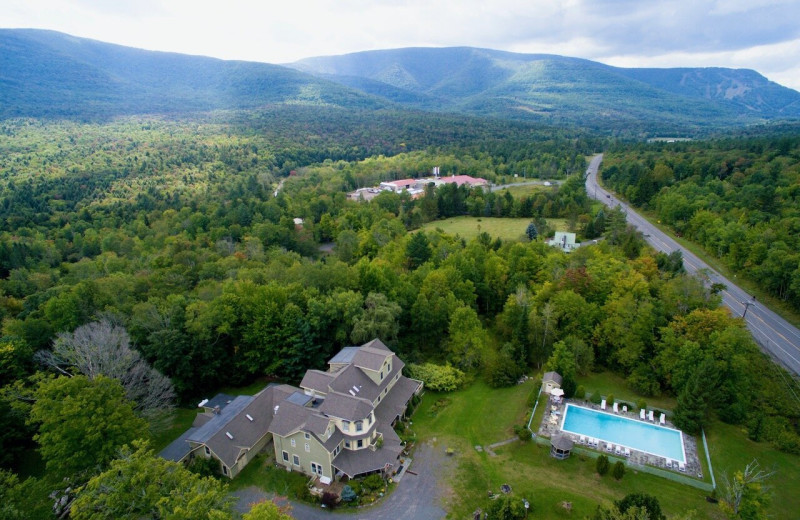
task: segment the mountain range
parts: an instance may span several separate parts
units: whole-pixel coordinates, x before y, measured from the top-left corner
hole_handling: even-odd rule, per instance
[[[735,126],[766,120],[800,118],[800,92],[778,85],[752,70],[717,68],[642,69],[614,67],[583,59],[541,54],[522,54],[475,48],[409,48],[310,58],[284,65],[227,60],[130,48],[48,31],[29,29],[1,29],[0,34],[0,117],[58,117],[90,119],[142,113],[176,114],[229,109],[249,109],[278,104],[299,104],[372,110],[409,109],[606,128],[637,121],[675,128]]]

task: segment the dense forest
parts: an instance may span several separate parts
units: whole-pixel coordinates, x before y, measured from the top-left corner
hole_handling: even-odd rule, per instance
[[[676,233],[698,243],[741,276],[752,279],[771,294],[800,309],[800,139],[795,132],[775,138],[756,136],[738,139],[641,145],[620,147],[607,156],[602,176],[606,183],[636,205],[654,211],[660,220],[674,229]]]
[[[693,434],[714,417],[744,427],[753,440],[771,442],[784,451],[800,452],[798,403],[775,375],[777,368],[758,350],[741,321],[719,308],[719,297],[683,271],[680,256],[653,253],[618,211],[603,211],[591,205],[584,189],[585,156],[605,143],[518,124],[393,114],[360,120],[332,111],[319,116],[277,109],[259,114],[216,114],[203,121],[128,118],[104,125],[17,120],[0,125],[0,379],[4,427],[0,432],[3,506],[7,517],[49,517],[50,506],[44,498],[53,490],[84,486],[75,501],[75,518],[88,518],[103,502],[106,483],[145,474],[155,482],[168,472],[186,492],[170,501],[140,507],[170,508],[192,493],[205,493],[207,502],[186,504],[188,518],[227,518],[222,485],[160,463],[139,440],[158,424],[156,411],[174,392],[177,402],[192,402],[221,386],[240,385],[266,377],[295,383],[308,368],[320,368],[341,347],[379,337],[409,363],[448,364],[467,377],[481,377],[496,387],[515,383],[523,373],[546,366],[564,374],[566,391],[573,392],[577,376],[602,367],[622,375],[637,393],[677,395],[676,423]],[[386,179],[427,174],[436,165],[446,174],[470,174],[501,182],[513,175],[564,179],[560,187],[523,196],[453,187],[429,189],[418,199],[386,192],[368,203],[347,200],[345,191]],[[143,397],[98,367],[86,367],[75,353],[91,338],[100,334],[132,363],[123,370],[140,372],[147,381],[169,380],[160,395]],[[452,215],[531,218],[526,238],[509,242],[483,233],[470,241],[438,231],[419,231],[422,224]],[[567,255],[542,243],[549,217],[564,218],[583,236],[606,239]],[[18,478],[25,451],[37,446],[48,472],[40,478]],[[798,143],[779,141],[772,160],[788,165]],[[765,142],[753,162],[772,157],[772,142]],[[706,146],[710,153],[738,147],[723,143]],[[332,253],[320,251],[321,243],[335,243]],[[618,163],[607,171],[627,171]]]

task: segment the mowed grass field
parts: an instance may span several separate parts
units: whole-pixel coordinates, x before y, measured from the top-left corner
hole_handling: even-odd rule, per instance
[[[484,231],[493,237],[498,237],[504,240],[520,240],[525,238],[525,231],[531,220],[530,218],[501,218],[460,216],[447,219],[434,221],[426,224],[422,229],[427,230],[441,229],[445,233],[452,235],[458,235],[469,241]],[[550,228],[557,230],[567,231],[566,219],[546,219]]]
[[[595,471],[595,459],[577,454],[564,462],[550,458],[549,447],[530,442],[515,442],[496,449],[496,456],[475,450],[476,445],[485,446],[513,437],[513,425],[526,423],[529,412],[528,400],[539,391],[537,379],[510,388],[494,389],[479,380],[463,390],[445,394],[427,391],[412,419],[419,442],[429,442],[442,451],[453,447],[457,471],[445,477],[447,518],[467,518],[479,507],[485,510],[489,503],[487,496],[489,490],[497,492],[502,484],[512,485],[514,497],[529,499],[533,518],[551,519],[592,517],[598,503],[609,504],[629,493],[644,492],[657,496],[668,516],[681,515],[693,509],[697,518],[725,519],[719,507],[706,501],[706,491],[628,468],[622,480],[616,481],[610,474],[600,478]],[[756,457],[766,468],[775,468],[777,473],[770,483],[773,495],[769,511],[773,518],[793,518],[800,509],[800,500],[795,483],[800,482],[800,457],[780,453],[767,444],[752,443],[738,427],[716,423],[706,431],[717,481],[724,471],[731,475]],[[602,373],[580,380],[589,393],[596,390],[633,400],[639,397],[624,386],[624,382],[610,374]],[[667,398],[649,400],[654,406],[667,405],[674,401]],[[536,430],[542,415],[541,403],[531,428]],[[564,505],[569,504],[571,512]]]

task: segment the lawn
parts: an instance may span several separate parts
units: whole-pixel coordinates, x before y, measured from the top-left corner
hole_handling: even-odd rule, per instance
[[[513,186],[513,185],[495,192],[501,195],[506,191],[509,191],[514,197],[529,196],[539,192],[543,192],[553,190],[557,188],[557,185],[545,186],[541,184],[527,184],[525,185]]]
[[[525,230],[532,219],[526,218],[496,218],[460,216],[442,220],[433,221],[422,227],[426,230],[440,229],[444,232],[453,235],[458,235],[467,240],[472,239],[482,232],[488,232],[491,236],[501,238],[505,240],[519,240],[525,238]],[[567,230],[566,219],[546,219],[550,228],[557,230]]]
[[[765,485],[771,490],[772,496],[769,512],[772,518],[797,518],[800,506],[800,456],[779,452],[766,443],[757,443],[749,440],[739,427],[717,422],[707,428],[706,433],[713,466],[718,486],[724,474],[732,476],[735,471],[743,470],[747,464],[755,459],[763,469],[776,472]]]
[[[596,475],[594,458],[578,454],[565,461],[557,461],[549,456],[549,448],[532,442],[515,442],[494,450],[497,456],[475,450],[476,445],[485,446],[513,436],[513,426],[524,422],[530,412],[527,402],[538,390],[538,379],[504,389],[493,389],[480,380],[464,389],[448,394],[427,391],[412,419],[419,441],[434,441],[440,448],[454,448],[459,471],[448,478],[447,518],[466,518],[478,507],[485,509],[488,505],[487,490],[497,491],[502,483],[512,485],[514,496],[530,500],[535,518],[583,518],[592,515],[598,503],[609,503],[629,493],[644,492],[656,495],[668,516],[695,510],[698,518],[724,518],[718,506],[707,502],[705,491],[629,468],[621,482],[608,475],[602,478]],[[800,457],[780,453],[767,444],[754,443],[748,440],[740,428],[715,422],[706,431],[714,470],[718,483],[723,472],[731,473],[757,458],[763,467],[777,470],[771,485],[773,497],[769,511],[774,518],[791,518],[800,510],[800,499],[794,486],[777,483],[800,483]],[[635,402],[640,396],[627,388],[623,379],[609,373],[598,373],[579,379],[589,392],[599,390],[604,394],[613,393],[616,398]],[[649,406],[671,410],[676,402],[671,397],[645,398]],[[536,430],[543,413],[542,398],[531,427]],[[571,504],[571,514],[562,506],[566,502]],[[702,440],[698,439],[698,446],[704,458]]]

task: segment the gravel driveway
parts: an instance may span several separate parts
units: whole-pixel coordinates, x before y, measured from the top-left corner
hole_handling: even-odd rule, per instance
[[[397,488],[386,500],[374,507],[333,512],[321,508],[295,502],[291,502],[292,510],[290,515],[299,520],[331,520],[331,518],[346,520],[437,520],[445,517],[446,513],[440,504],[443,493],[439,483],[444,475],[455,462],[444,455],[444,447],[429,443],[418,446],[413,454],[414,461],[409,469],[417,475],[406,472]],[[237,497],[236,509],[241,512],[248,511],[252,503],[272,497],[259,489],[252,487],[235,492],[233,496]]]

